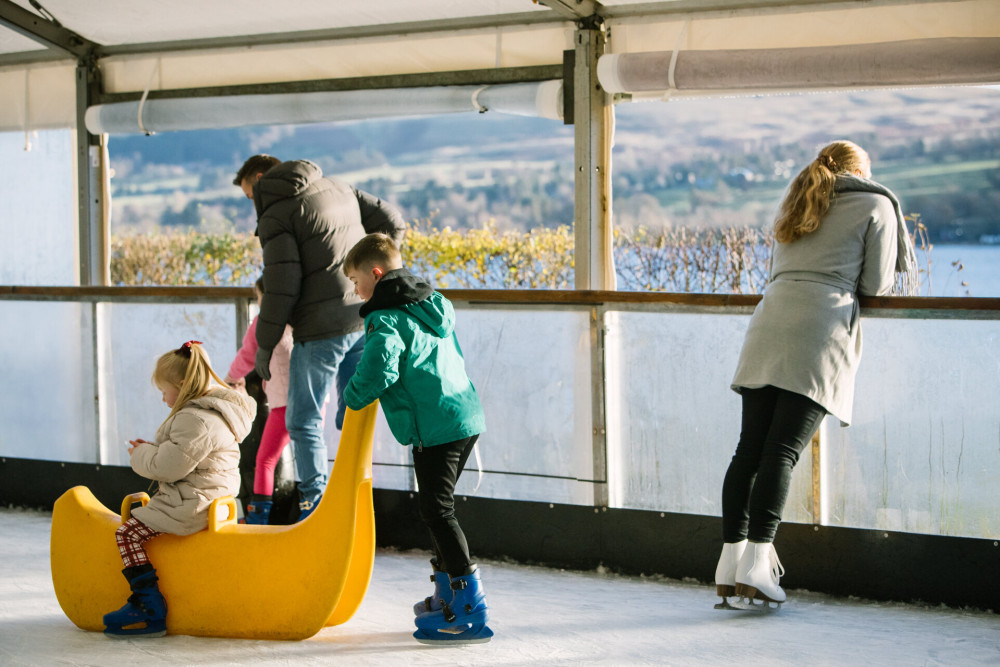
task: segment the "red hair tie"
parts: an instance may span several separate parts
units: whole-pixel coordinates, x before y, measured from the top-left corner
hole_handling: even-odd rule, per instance
[[[191,345],[201,345],[203,342],[195,340],[190,340],[184,343],[183,343],[181,347],[174,351],[177,353],[190,359],[191,353]]]

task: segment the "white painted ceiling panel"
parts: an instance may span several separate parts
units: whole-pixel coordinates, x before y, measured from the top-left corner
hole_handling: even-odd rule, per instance
[[[548,8],[527,0],[293,0],[282,2],[271,0],[170,0],[162,3],[145,0],[41,0],[41,4],[66,28],[96,43],[109,46],[126,44],[330,29],[530,12],[549,12]],[[36,13],[27,0],[12,0],[27,10]]]

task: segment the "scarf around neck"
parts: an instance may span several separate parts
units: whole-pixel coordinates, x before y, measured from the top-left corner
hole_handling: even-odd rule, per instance
[[[892,203],[897,218],[897,247],[895,272],[898,273],[894,293],[905,295],[917,295],[919,286],[917,261],[911,238],[898,199],[889,189],[874,181],[847,174],[837,174],[833,192],[867,192],[881,195],[887,197]]]

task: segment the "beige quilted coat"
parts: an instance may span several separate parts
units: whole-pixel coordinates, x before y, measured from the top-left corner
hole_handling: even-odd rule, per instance
[[[156,531],[181,535],[193,534],[207,527],[209,506],[214,499],[238,493],[240,482],[239,463],[240,457],[239,444],[249,432],[256,413],[255,402],[244,394],[227,388],[213,387],[207,394],[188,403],[158,429],[154,443],[139,444],[131,453],[131,467],[140,475],[158,482],[158,490],[146,506],[133,510],[132,515]]]

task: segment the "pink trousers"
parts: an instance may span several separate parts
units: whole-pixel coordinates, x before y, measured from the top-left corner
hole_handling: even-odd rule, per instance
[[[254,483],[254,493],[260,495],[273,495],[274,485],[274,472],[278,461],[285,447],[290,442],[290,437],[286,427],[285,420],[286,407],[272,408],[265,423],[257,454]]]

